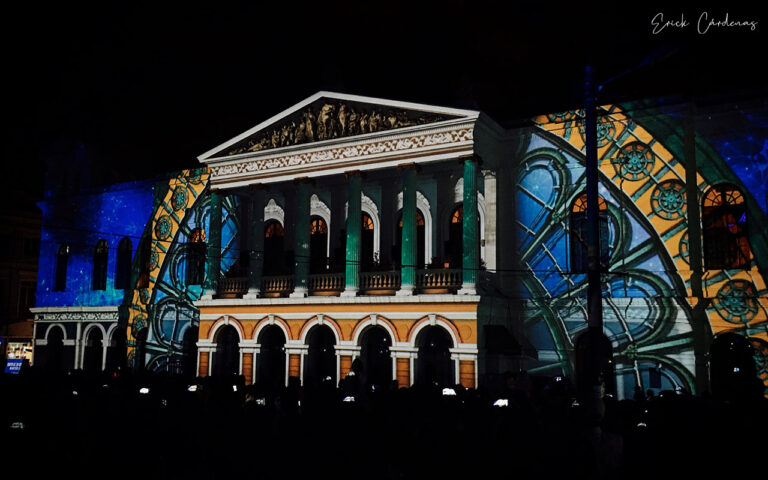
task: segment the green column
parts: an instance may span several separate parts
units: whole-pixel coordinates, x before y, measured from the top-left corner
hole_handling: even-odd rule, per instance
[[[250,206],[251,213],[250,218],[251,223],[249,249],[250,251],[248,292],[243,298],[254,298],[259,297],[263,267],[264,255],[264,204],[265,192],[262,187],[257,186],[251,191]]]
[[[359,288],[360,259],[361,241],[361,177],[359,172],[352,172],[346,175],[347,183],[347,200],[348,204],[346,224],[346,252],[345,273],[346,287],[341,296],[355,296]]]
[[[295,231],[295,237],[296,241],[294,259],[295,287],[291,297],[305,297],[308,293],[309,267],[310,259],[310,207],[309,184],[307,179],[299,179],[296,183]]]
[[[463,269],[462,280],[462,289],[458,292],[462,294],[476,294],[475,288],[477,272],[479,267],[478,224],[477,193],[478,160],[474,157],[464,158],[463,187],[463,210],[462,265]]]
[[[221,248],[221,228],[222,218],[221,195],[218,191],[211,191],[210,194],[209,228],[206,265],[205,296],[211,299],[217,292],[220,266]]]
[[[403,169],[403,197],[402,220],[403,225],[402,229],[401,250],[401,286],[397,294],[403,296],[412,295],[415,283],[415,271],[417,248],[416,203],[416,172],[415,165],[409,165]]]

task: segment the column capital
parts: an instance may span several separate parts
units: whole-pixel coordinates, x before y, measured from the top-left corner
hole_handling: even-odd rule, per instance
[[[478,165],[482,165],[483,161],[481,156],[475,153],[471,153],[473,154],[469,154],[463,155],[458,157],[459,159],[462,163],[467,160],[473,161],[477,163]]]
[[[293,183],[296,184],[314,184],[314,179],[311,178],[307,176],[303,176],[305,177],[298,177],[293,179]]]
[[[352,170],[350,171],[345,171],[343,175],[344,175],[345,178],[354,177],[362,177],[364,173],[359,170]]]
[[[421,167],[417,164],[412,162],[412,163],[399,164],[397,167],[398,171],[409,170],[416,170],[417,172],[421,170]]]

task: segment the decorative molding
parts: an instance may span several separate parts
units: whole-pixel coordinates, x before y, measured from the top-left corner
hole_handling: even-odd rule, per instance
[[[112,311],[74,311],[54,312],[36,313],[35,318],[35,322],[70,322],[74,321],[81,322],[117,322],[119,317],[117,310]]]
[[[270,220],[275,220],[279,221],[282,226],[285,226],[285,216],[284,209],[277,204],[274,198],[270,198],[269,202],[267,204],[264,209],[264,221],[265,223]]]
[[[313,194],[310,199],[310,215],[320,216],[325,220],[330,231],[330,226],[331,212],[329,207],[321,200],[319,198],[317,194]]]
[[[413,152],[423,149],[473,141],[473,127],[443,129],[429,133],[353,144],[344,146],[256,159],[252,158],[244,158],[239,161],[222,165],[210,165],[213,181],[226,177],[231,177],[294,167],[304,167],[322,163],[328,163],[341,160],[359,160],[371,156],[392,153],[402,153]]]

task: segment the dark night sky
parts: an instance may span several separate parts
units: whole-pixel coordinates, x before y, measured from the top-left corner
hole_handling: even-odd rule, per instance
[[[85,8],[64,1],[57,5],[32,4],[4,19],[6,102],[10,107],[3,160],[12,186],[41,193],[46,157],[77,140],[84,143],[97,167],[96,182],[136,179],[197,164],[196,156],[322,89],[421,103],[481,109],[508,127],[529,116],[578,106],[584,65],[591,54],[599,80],[605,80],[641,62],[652,52],[664,53],[654,64],[615,82],[605,92],[607,100],[624,100],[657,95],[728,95],[765,87],[764,67],[768,18],[764,7],[723,5],[680,8],[661,2],[630,11],[596,7],[577,5],[559,10],[547,2],[490,3],[453,0],[375,4],[358,0],[354,2],[210,2],[208,7],[191,2],[170,6],[138,2]],[[694,23],[703,10],[720,19],[727,10],[731,19],[758,20],[757,30],[724,27],[699,36]],[[660,11],[669,19],[684,15],[693,25],[652,35],[651,19]]]

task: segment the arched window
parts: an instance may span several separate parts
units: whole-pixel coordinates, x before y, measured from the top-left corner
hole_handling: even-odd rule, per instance
[[[149,288],[149,275],[151,263],[151,242],[148,238],[144,238],[139,247],[139,271],[138,288]]]
[[[746,204],[743,195],[735,186],[728,184],[713,186],[703,198],[702,213],[705,269],[727,269],[748,268],[752,257],[748,236]]]
[[[58,251],[57,256],[54,291],[65,291],[66,287],[67,269],[70,252],[70,247],[66,244],[62,244]]]
[[[425,222],[424,217],[421,211],[417,209],[416,211],[417,237],[417,250],[416,263],[418,268],[423,268],[425,260],[425,250],[426,246],[425,241]],[[402,217],[402,209],[398,215],[398,226],[395,241],[395,245],[393,248],[393,259],[396,264],[400,264],[401,260],[402,228],[403,224]]]
[[[105,290],[106,288],[107,267],[108,259],[108,245],[106,241],[101,238],[97,243],[94,250],[93,261],[92,290]]]
[[[187,246],[187,258],[186,285],[201,285],[204,281],[206,254],[206,250],[207,246],[205,232],[200,228],[194,228],[189,235],[189,240]]]
[[[587,207],[587,194],[583,193],[577,197],[572,206],[570,218],[570,253],[571,259],[570,264],[572,272],[581,273],[588,272],[588,247],[587,240],[588,236]],[[598,219],[599,223],[600,259],[600,271],[606,270],[609,262],[609,228],[607,204],[603,198],[599,197],[598,205],[599,209]]]
[[[361,264],[364,269],[371,266],[374,262],[374,224],[371,216],[363,212],[361,215],[361,258],[360,256]]]
[[[130,283],[131,267],[132,243],[130,239],[125,236],[118,244],[117,260],[115,278],[115,288],[120,289],[124,289],[129,288]]]
[[[328,228],[324,219],[318,216],[312,216],[310,220],[310,273],[320,273],[326,271],[327,267],[327,254]]]
[[[285,268],[284,245],[284,239],[285,235],[284,228],[278,220],[270,220],[265,224],[264,241],[264,262],[263,267],[264,271],[264,275],[278,275],[284,273]]]

